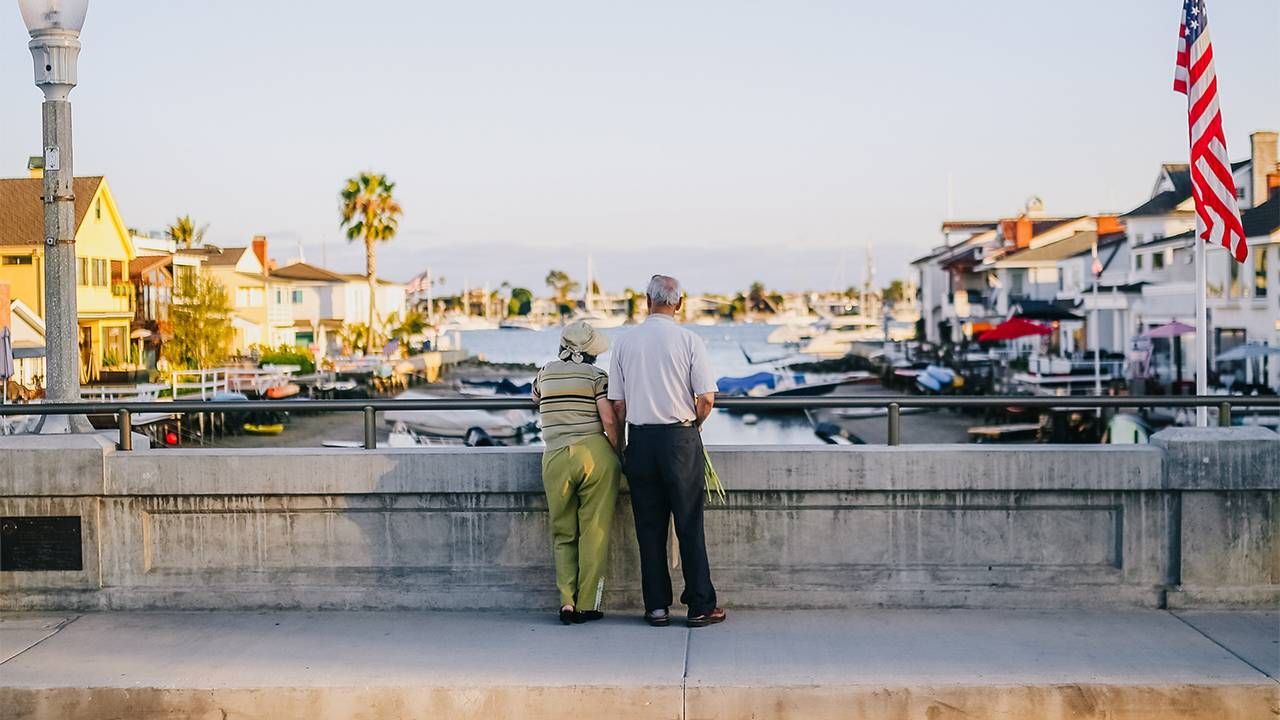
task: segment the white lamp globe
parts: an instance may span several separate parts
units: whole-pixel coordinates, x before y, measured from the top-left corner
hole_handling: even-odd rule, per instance
[[[17,0],[25,24],[31,34],[52,30],[61,30],[78,34],[82,29],[87,12],[88,0]]]

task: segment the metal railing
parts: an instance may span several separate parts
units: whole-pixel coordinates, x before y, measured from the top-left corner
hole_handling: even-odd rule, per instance
[[[855,408],[882,408],[887,410],[888,445],[899,445],[901,440],[901,409],[906,408],[1013,408],[1036,409],[1165,408],[1218,408],[1218,425],[1225,427],[1231,426],[1233,410],[1262,409],[1280,411],[1280,396],[898,396],[879,396],[836,396],[769,398],[722,397],[716,400],[716,408],[746,411],[765,411]],[[172,414],[270,411],[275,412],[359,412],[363,415],[364,448],[376,449],[376,414],[381,411],[428,410],[537,410],[531,398],[458,398],[319,400],[258,400],[229,403],[188,400],[166,402],[130,401],[94,403],[0,404],[0,417],[23,415],[114,415],[118,419],[120,435],[118,445],[121,450],[132,450],[132,415],[139,413],[163,413]]]

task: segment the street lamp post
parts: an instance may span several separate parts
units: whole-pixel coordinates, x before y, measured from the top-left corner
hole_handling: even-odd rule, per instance
[[[46,397],[51,402],[74,402],[79,400],[80,365],[76,291],[75,224],[70,92],[76,85],[78,55],[81,47],[79,36],[87,11],[88,0],[18,0],[20,11],[32,38],[29,45],[34,61],[35,83],[43,92],[43,172],[45,308],[46,354]],[[84,430],[87,424],[81,416],[67,419],[64,431]]]

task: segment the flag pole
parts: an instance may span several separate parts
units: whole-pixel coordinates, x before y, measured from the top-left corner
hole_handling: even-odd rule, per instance
[[[1208,395],[1208,370],[1209,330],[1207,318],[1207,274],[1205,241],[1200,236],[1200,223],[1197,221],[1197,229],[1193,240],[1195,248],[1196,284],[1196,394],[1201,396]],[[1207,407],[1201,406],[1196,408],[1196,427],[1208,427]]]

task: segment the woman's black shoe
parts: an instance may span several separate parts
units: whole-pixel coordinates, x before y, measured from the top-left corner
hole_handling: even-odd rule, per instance
[[[575,622],[576,620],[575,616],[576,614],[574,610],[567,608],[562,608],[559,612],[559,619],[562,624],[569,625]]]
[[[596,611],[582,611],[576,614],[579,619],[578,622],[590,622],[603,619],[604,613],[600,611]]]

